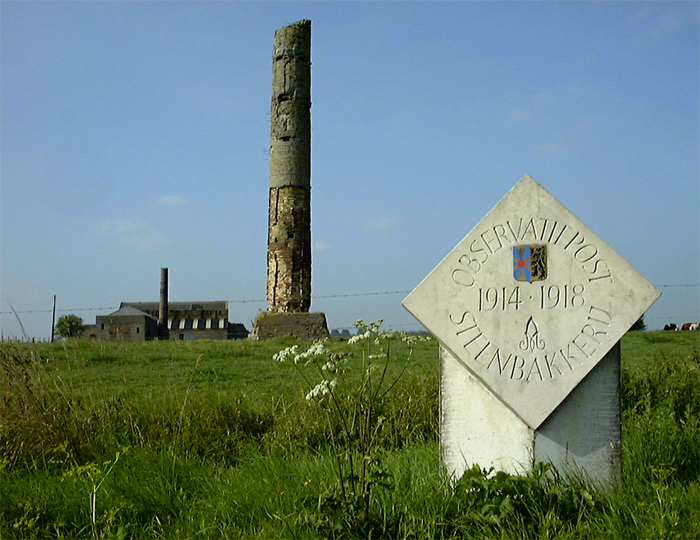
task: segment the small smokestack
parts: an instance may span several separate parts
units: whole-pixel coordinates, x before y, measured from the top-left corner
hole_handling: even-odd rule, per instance
[[[169,339],[168,318],[168,268],[161,268],[160,298],[159,305],[159,316],[158,318],[159,334],[160,339]]]

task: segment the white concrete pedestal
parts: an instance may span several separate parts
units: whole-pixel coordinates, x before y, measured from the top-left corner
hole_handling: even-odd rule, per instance
[[[483,468],[489,468],[514,474],[524,474],[531,471],[535,462],[550,462],[563,476],[583,475],[597,484],[607,484],[622,479],[619,377],[620,367],[620,346],[618,342],[574,389],[571,393],[536,430],[532,429],[478,380],[461,361],[441,346],[441,450],[443,462],[450,477],[456,479],[475,464]]]

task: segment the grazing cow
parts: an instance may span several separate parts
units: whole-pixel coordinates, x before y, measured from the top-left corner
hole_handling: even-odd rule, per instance
[[[690,326],[689,330],[694,331],[700,329],[700,323],[692,323]]]
[[[698,323],[684,323],[681,328],[682,331],[685,331],[697,329],[698,325]]]
[[[663,329],[666,330],[678,330],[678,328],[676,324],[675,323],[671,323],[669,324],[665,324]]]

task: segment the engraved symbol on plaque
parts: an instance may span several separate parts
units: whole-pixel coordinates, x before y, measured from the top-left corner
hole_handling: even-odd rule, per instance
[[[519,345],[521,350],[534,352],[536,350],[541,350],[545,348],[546,344],[540,337],[540,331],[532,316],[527,321],[525,332],[525,338]]]
[[[516,281],[525,281],[530,282],[544,280],[547,276],[547,257],[546,246],[542,245],[540,246],[517,246],[513,247],[513,276]]]

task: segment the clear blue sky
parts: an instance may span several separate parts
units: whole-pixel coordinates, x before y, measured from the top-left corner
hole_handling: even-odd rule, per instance
[[[49,338],[53,295],[58,297],[58,314],[73,312],[90,322],[126,301],[158,301],[160,267],[170,268],[170,301],[230,300],[230,321],[249,324],[265,304],[269,123],[273,31],[301,19],[312,19],[313,171],[312,177],[313,311],[325,311],[331,328],[351,326],[354,320],[384,318],[390,328],[418,329],[416,322],[400,305],[405,293],[328,298],[324,296],[412,290],[526,172],[532,176],[656,286],[670,285],[644,318],[651,329],[700,319],[699,2],[0,2],[1,327],[5,337],[23,334],[10,306],[17,311],[29,337]]]

